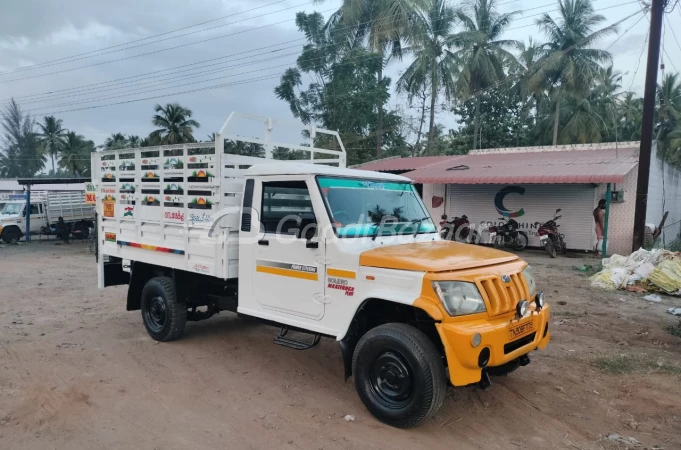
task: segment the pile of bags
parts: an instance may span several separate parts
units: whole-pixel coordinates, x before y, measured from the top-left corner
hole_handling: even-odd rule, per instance
[[[591,277],[591,285],[611,290],[619,289],[637,292],[659,292],[674,295],[681,295],[681,253],[668,251],[663,249],[654,249],[649,251],[641,249],[628,256],[615,255],[603,260],[603,269]]]

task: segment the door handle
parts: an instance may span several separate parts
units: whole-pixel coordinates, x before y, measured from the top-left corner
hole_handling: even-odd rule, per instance
[[[306,243],[306,248],[311,249],[318,249],[319,247],[319,243],[317,242],[313,242],[309,241],[307,242]]]
[[[265,246],[269,246],[269,241],[267,240],[259,240],[258,243],[258,245]]]

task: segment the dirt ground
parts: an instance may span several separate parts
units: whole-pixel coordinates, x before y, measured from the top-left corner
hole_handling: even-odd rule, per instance
[[[350,380],[345,384],[338,343],[326,339],[316,348],[303,352],[286,349],[272,344],[276,329],[224,313],[207,321],[188,324],[183,340],[162,345],[150,339],[144,329],[139,312],[125,312],[125,286],[97,291],[95,262],[84,244],[59,245],[44,243],[0,248],[0,449],[82,449],[111,448],[160,449],[346,449],[350,448],[505,449],[616,449],[627,445],[603,438],[610,433],[635,438],[643,448],[681,449],[681,340],[664,329],[677,321],[664,310],[681,304],[681,300],[664,296],[662,304],[647,303],[640,295],[592,289],[585,276],[571,266],[598,263],[592,258],[559,258],[552,260],[541,253],[525,252],[553,309],[552,341],[545,351],[532,353],[532,363],[508,376],[494,379],[491,389],[449,388],[443,408],[430,420],[416,429],[396,430],[378,423],[363,407]],[[357,416],[354,421],[343,420],[347,414]]]

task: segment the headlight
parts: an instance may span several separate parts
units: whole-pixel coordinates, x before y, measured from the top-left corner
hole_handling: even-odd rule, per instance
[[[530,295],[530,298],[534,296],[535,295],[537,291],[536,282],[534,278],[531,266],[528,265],[522,272],[528,286]]]
[[[478,289],[474,283],[447,281],[437,281],[433,283],[434,289],[443,305],[450,316],[459,316],[477,313],[486,311],[485,304]]]

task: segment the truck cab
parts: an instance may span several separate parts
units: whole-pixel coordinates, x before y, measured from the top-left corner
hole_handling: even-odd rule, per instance
[[[26,217],[27,207],[25,199],[15,198],[7,201],[0,212],[0,238],[6,243],[11,243],[16,241],[26,234]],[[46,219],[45,203],[40,200],[34,201],[32,200],[30,206],[30,232],[34,233],[39,231],[41,227],[45,225]]]
[[[361,400],[376,418],[395,427],[413,427],[435,413],[443,401],[446,385],[490,387],[490,376],[505,374],[531,362],[528,354],[549,344],[549,309],[527,263],[512,254],[481,246],[443,240],[411,180],[402,176],[344,168],[344,150],[293,146],[294,150],[311,152],[308,162],[273,161],[268,151],[264,159],[224,154],[222,146],[224,138],[259,143],[233,134],[223,135],[228,120],[210,149],[204,144],[108,151],[93,154],[93,182],[97,182],[99,287],[128,284],[127,309],[141,311],[143,325],[154,340],[166,342],[181,338],[186,322],[206,319],[224,310],[281,327],[273,342],[293,350],[311,350],[323,337],[339,342],[346,378],[352,377]],[[328,154],[336,152],[338,157],[324,160],[314,153]],[[268,131],[274,122],[263,119]],[[155,201],[162,192],[166,201]]]

